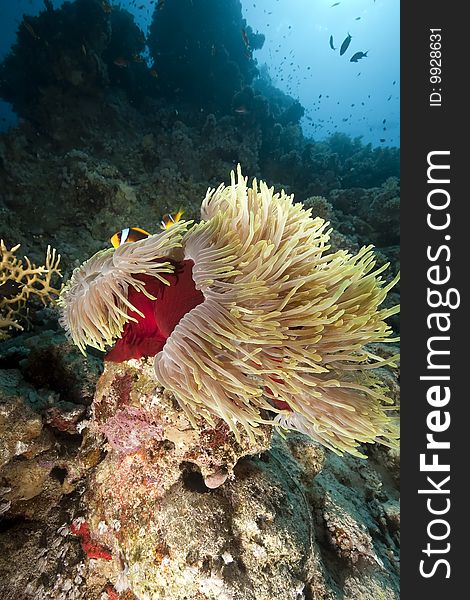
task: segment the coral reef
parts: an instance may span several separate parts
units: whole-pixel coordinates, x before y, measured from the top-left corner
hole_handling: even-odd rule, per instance
[[[169,0],[157,6],[147,41],[128,12],[114,6],[110,11],[102,0],[77,0],[52,11],[51,7],[35,17],[26,17],[19,28],[17,42],[0,66],[0,96],[12,102],[24,122],[19,130],[0,139],[0,208],[6,231],[23,243],[24,231],[32,231],[31,248],[37,253],[42,236],[60,250],[67,263],[97,251],[111,234],[130,223],[156,232],[161,215],[184,205],[187,218],[195,218],[199,212],[194,200],[204,194],[208,185],[217,185],[238,162],[249,174],[270,181],[294,194],[299,202],[320,194],[332,203],[331,193],[339,189],[347,196],[347,188],[380,188],[388,178],[399,176],[399,149],[373,149],[340,133],[321,143],[304,138],[299,122],[304,110],[295,99],[276,88],[263,67],[258,78],[252,51],[263,42],[242,19],[238,1],[223,3],[206,0],[181,11],[179,3]],[[214,62],[225,72],[222,78],[209,68],[193,68],[194,63],[205,60]],[[188,49],[174,32],[183,17],[188,30]],[[155,64],[148,67],[141,53],[146,41],[150,46]],[[351,225],[354,231],[356,226],[349,214],[341,213]],[[388,248],[395,242],[377,243]],[[197,85],[191,85],[191,77],[197,77]],[[75,235],[78,226],[82,235]]]
[[[255,78],[258,68],[251,52],[262,44],[262,36],[253,32],[242,17],[239,0],[221,3],[211,0],[196,3],[169,0],[156,7],[148,39],[144,39],[130,14],[118,7],[105,11],[101,0],[77,0],[64,4],[60,9],[43,11],[37,18],[26,17],[19,29],[17,43],[1,65],[0,95],[13,103],[18,113],[36,126],[39,135],[57,141],[61,149],[89,151],[84,140],[109,156],[122,154],[123,144],[131,151],[133,181],[148,177],[150,167],[154,172],[154,184],[164,197],[176,197],[181,189],[160,185],[159,166],[173,172],[174,180],[184,179],[187,189],[196,182],[214,183],[239,161],[253,174],[285,185],[301,200],[313,195],[327,196],[331,190],[352,187],[378,187],[389,177],[399,175],[399,150],[387,148],[373,149],[340,133],[323,142],[306,141],[299,125],[304,110],[297,101],[274,87],[265,69]],[[144,131],[139,139],[113,139],[117,128],[122,133]],[[141,56],[146,41],[155,63],[150,69]],[[83,32],[84,23],[94,24]]]
[[[330,201],[338,213],[337,221],[344,224],[342,231],[361,240],[368,235],[371,242],[380,247],[397,246],[400,238],[399,207],[400,187],[397,177],[390,177],[379,187],[366,188],[356,187],[343,190],[339,189],[331,191]],[[350,225],[353,218],[354,224]],[[349,231],[345,228],[349,227]]]
[[[4,600],[32,599],[71,600],[134,600],[138,598],[271,600],[277,598],[340,600],[399,599],[398,572],[399,520],[398,452],[381,445],[360,444],[359,451],[369,458],[340,457],[300,433],[280,435],[268,425],[260,424],[254,443],[241,427],[239,440],[217,416],[211,426],[199,414],[192,426],[173,393],[159,387],[148,359],[106,364],[94,349],[83,356],[59,330],[56,309],[42,306],[41,298],[32,293],[28,301],[35,310],[13,317],[22,326],[27,315],[32,330],[20,331],[0,342],[0,597]],[[163,214],[184,207],[186,219],[199,220],[200,199],[240,162],[249,176],[267,180],[312,210],[312,215],[332,222],[331,254],[346,248],[352,256],[373,242],[378,269],[390,261],[392,267],[383,273],[384,287],[392,282],[398,270],[399,149],[375,149],[340,133],[321,142],[305,138],[299,123],[304,108],[292,97],[276,88],[266,69],[256,63],[252,53],[264,40],[243,20],[238,2],[164,0],[156,2],[153,23],[146,40],[130,13],[106,0],[71,0],[55,10],[48,0],[38,17],[25,16],[19,25],[16,43],[0,66],[0,96],[11,102],[21,119],[18,128],[0,135],[0,237],[27,247],[31,262],[41,266],[46,244],[60,249],[65,278],[88,257],[108,248],[111,235],[127,226],[139,226],[156,234]],[[398,405],[398,371],[385,366],[374,369],[374,384],[388,389],[389,398]],[[398,349],[378,344],[367,349],[388,362]],[[20,290],[12,281],[0,284],[0,304]],[[392,308],[398,301],[396,285],[380,308]],[[187,48],[177,28],[184,13]],[[388,322],[398,329],[396,314]],[[276,415],[271,405],[265,416]]]
[[[311,143],[305,140],[297,126],[275,124],[265,132],[261,126],[244,124],[245,115],[218,117],[211,113],[200,113],[196,120],[193,111],[172,108],[166,102],[145,99],[145,111],[138,110],[118,95],[109,106],[97,98],[92,103],[80,102],[80,115],[73,106],[66,112],[50,110],[48,127],[44,122],[40,133],[26,122],[20,130],[2,136],[0,140],[0,206],[4,227],[10,238],[27,244],[34,259],[39,260],[45,240],[60,249],[66,271],[72,266],[103,247],[112,234],[127,225],[141,226],[151,232],[158,231],[160,216],[183,205],[186,219],[198,218],[199,204],[196,200],[204,195],[208,186],[216,186],[239,161],[246,172],[271,182],[296,196],[297,201],[320,195],[333,205],[334,213],[329,217],[336,229],[347,236],[346,246],[352,248],[373,242],[393,263],[399,239],[390,233],[396,231],[397,211],[390,213],[394,226],[387,231],[385,224],[380,225],[381,236],[368,223],[369,219],[380,220],[382,198],[398,198],[398,189],[392,192],[379,191],[388,177],[399,175],[392,162],[382,176],[375,175],[374,164],[370,165],[374,187],[366,188],[359,178],[350,182],[364,199],[364,219],[355,214],[353,201],[359,194],[343,184],[346,168],[330,149],[327,142]],[[367,215],[365,198],[374,199],[376,208]],[[372,161],[378,151],[363,149]],[[340,193],[340,208],[335,206],[335,199]]]
[[[369,450],[369,461],[350,457],[340,458],[299,434],[270,440],[270,428],[254,447],[245,437],[239,444],[221,420],[214,429],[200,421],[195,430],[170,394],[155,384],[151,363],[145,360],[108,364],[98,381],[99,361],[81,356],[61,334],[50,331],[37,336],[25,334],[5,342],[0,352],[0,365],[8,365],[0,382],[2,455],[7,461],[0,473],[3,517],[0,539],[0,594],[3,599],[30,598],[91,600],[95,598],[135,598],[188,599],[237,597],[241,600],[267,600],[272,598],[375,599],[380,597],[393,600],[399,598],[397,572],[398,467],[395,451],[378,447]],[[153,425],[148,434],[137,439],[128,428],[129,418]],[[396,373],[386,367],[378,370],[394,394],[397,390]],[[68,399],[73,401],[60,414],[68,420],[44,417]],[[374,351],[389,357],[394,350],[383,346]],[[92,410],[89,414],[90,392],[96,388]],[[58,371],[64,373],[58,382],[54,376]]]
[[[107,562],[111,581],[116,591],[123,594],[130,590],[139,598],[227,598],[236,597],[262,600],[276,597],[289,598],[308,597],[335,598],[341,587],[354,595],[358,585],[369,589],[369,597],[396,598],[396,539],[376,497],[386,497],[391,511],[396,506],[396,493],[388,482],[382,490],[382,479],[373,460],[369,466],[351,459],[339,461],[303,436],[289,436],[285,442],[275,435],[270,451],[269,429],[265,428],[257,446],[250,445],[246,437],[239,444],[222,421],[209,429],[201,418],[195,430],[168,393],[156,386],[151,364],[144,360],[121,364],[108,363],[98,385],[87,435],[93,435],[94,430],[105,431],[110,447],[105,459],[95,470],[83,500],[85,511],[74,523],[75,530],[85,527],[88,532],[84,548],[95,557]],[[135,440],[135,429],[127,429],[129,414],[137,415],[141,421],[152,422],[155,430],[151,436]],[[344,565],[341,578],[330,569],[336,555]],[[263,451],[259,458],[240,458]],[[114,444],[116,430],[119,434],[119,444]],[[133,449],[129,454],[129,435]],[[369,505],[376,511],[371,516]]]
[[[20,243],[8,250],[3,240],[0,240],[0,340],[8,338],[8,331],[13,329],[20,330],[24,329],[21,322],[26,320],[28,301],[32,298],[38,298],[45,306],[60,294],[60,289],[54,288],[51,282],[53,277],[60,274],[59,266],[60,257],[55,250],[48,247],[44,265],[39,267],[32,263],[28,258],[24,256],[24,261],[16,256]]]
[[[399,176],[399,150],[395,148],[372,148],[370,144],[365,145],[358,139],[353,140],[344,134],[334,134],[325,141],[315,142],[304,138],[298,124],[293,123],[283,126],[279,123],[267,131],[263,143],[262,155],[265,160],[265,172],[269,172],[271,179],[278,181],[282,172],[289,170],[292,183],[292,191],[305,197],[316,195],[328,196],[331,190],[354,187],[379,187],[387,178]],[[278,148],[277,159],[273,160],[273,149]],[[342,146],[347,145],[347,152]]]

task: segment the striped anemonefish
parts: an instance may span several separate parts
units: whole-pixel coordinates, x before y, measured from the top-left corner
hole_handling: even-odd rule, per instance
[[[126,228],[114,234],[111,238],[111,243],[114,248],[117,248],[127,242],[135,242],[146,238],[150,236],[151,234],[140,228],[136,227]]]
[[[138,241],[149,237],[151,234],[141,228],[135,227],[126,228],[114,234],[111,238],[111,243],[114,248],[117,248],[125,243]],[[179,222],[184,212],[185,211],[181,208],[175,213],[168,213],[163,216],[161,221],[160,228],[163,230],[167,230],[173,225]]]
[[[175,213],[169,213],[165,214],[162,218],[160,226],[162,230],[170,229],[169,228],[180,220],[184,212],[185,211],[181,208]]]

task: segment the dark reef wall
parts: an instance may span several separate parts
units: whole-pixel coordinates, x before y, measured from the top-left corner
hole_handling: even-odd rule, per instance
[[[80,108],[77,104],[86,99],[100,98],[106,91],[114,86],[125,89],[134,100],[146,90],[149,94],[155,83],[141,55],[145,47],[145,36],[135,23],[133,15],[122,9],[107,9],[107,3],[97,0],[77,0],[65,3],[58,9],[47,8],[35,17],[25,15],[18,29],[16,42],[0,66],[0,96],[11,103],[19,116],[35,123],[38,128],[47,128],[51,114]]]
[[[230,109],[233,96],[246,85],[250,85],[257,72],[256,64],[251,53],[263,45],[264,36],[253,32],[242,16],[242,8],[240,0],[200,0],[196,2],[189,0],[180,0],[179,2],[169,1],[161,4],[161,9],[155,11],[147,42],[159,80],[159,90],[168,97],[180,99],[202,108],[224,113]]]
[[[93,94],[107,82],[107,74],[101,56],[110,39],[109,17],[95,0],[78,0],[72,3],[66,1],[60,10],[46,9],[35,17],[25,15],[18,29],[16,42],[0,67],[0,95],[11,103],[18,115],[24,118],[31,118],[35,116],[37,105],[47,103],[51,89],[57,96],[68,91],[75,91],[78,96]]]

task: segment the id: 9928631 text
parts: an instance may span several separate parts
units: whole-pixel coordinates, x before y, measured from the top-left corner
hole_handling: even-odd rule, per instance
[[[429,81],[431,85],[431,90],[429,96],[429,105],[432,107],[440,107],[442,104],[442,89],[441,85],[442,81],[442,53],[441,49],[442,45],[442,39],[441,28],[437,29],[430,29],[429,38]]]

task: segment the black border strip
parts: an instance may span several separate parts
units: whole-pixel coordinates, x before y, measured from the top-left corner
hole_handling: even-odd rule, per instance
[[[470,471],[468,458],[470,386],[465,382],[470,366],[467,338],[470,332],[468,306],[468,280],[470,276],[470,221],[466,215],[470,206],[467,159],[469,152],[464,146],[470,131],[464,90],[468,83],[468,27],[463,14],[465,3],[429,1],[401,3],[401,157],[402,307],[401,324],[402,346],[401,384],[402,460],[402,565],[401,596],[402,600],[470,598],[466,577],[469,571],[467,541],[470,535],[470,519],[463,513],[470,502]],[[441,81],[429,79],[438,70],[430,71],[439,40]],[[426,448],[431,433],[434,441],[443,443],[439,448]],[[428,171],[429,163],[451,166],[448,170],[437,167]],[[431,29],[441,30],[440,37],[431,38]],[[457,308],[445,307],[446,298],[452,306],[461,303]],[[434,460],[437,466],[435,471],[428,470]],[[423,453],[423,464],[420,470],[420,457]],[[446,353],[433,354],[437,349]]]

